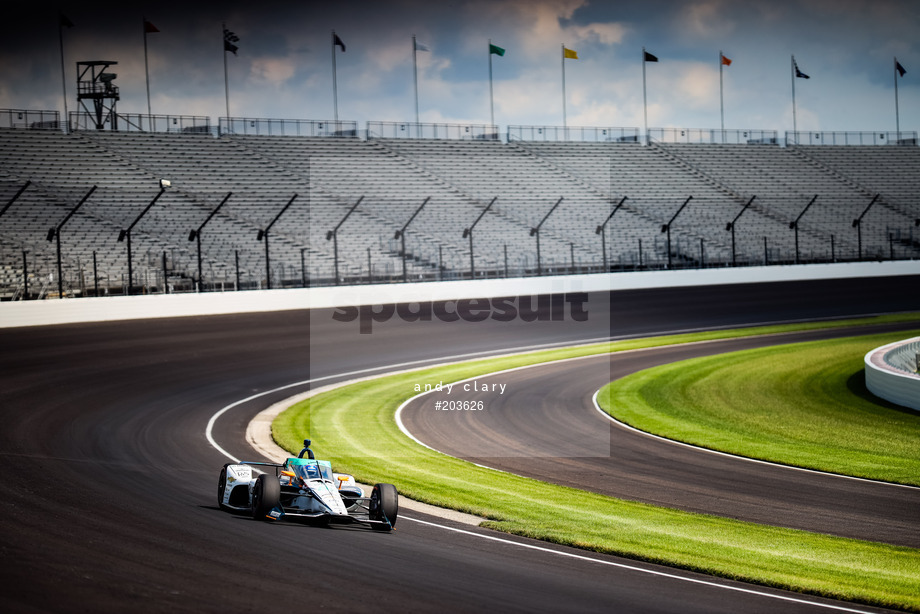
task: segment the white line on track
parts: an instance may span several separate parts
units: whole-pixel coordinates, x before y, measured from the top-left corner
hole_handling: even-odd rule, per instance
[[[763,597],[839,611],[863,614],[870,614],[869,610],[862,610],[838,604],[818,602],[802,598],[766,592],[752,588],[722,584],[715,582],[637,566],[610,560],[595,558],[585,555],[562,551],[542,546],[515,541],[491,535],[480,533],[405,516],[399,518],[457,533],[509,545],[575,559],[680,581],[759,596]]]

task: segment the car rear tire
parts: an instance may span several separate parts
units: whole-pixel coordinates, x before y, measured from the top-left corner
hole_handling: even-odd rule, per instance
[[[280,482],[275,476],[271,476],[267,474],[260,474],[257,479],[253,489],[252,500],[252,515],[255,520],[267,520],[269,513],[280,503]]]
[[[371,496],[371,519],[385,524],[375,524],[371,525],[375,530],[390,531],[395,526],[398,514],[398,495],[395,486],[391,484],[381,483],[377,483],[373,488]]]

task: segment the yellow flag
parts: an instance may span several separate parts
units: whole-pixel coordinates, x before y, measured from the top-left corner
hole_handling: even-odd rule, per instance
[[[573,50],[563,47],[563,52],[564,58],[569,59],[578,59],[577,52]]]

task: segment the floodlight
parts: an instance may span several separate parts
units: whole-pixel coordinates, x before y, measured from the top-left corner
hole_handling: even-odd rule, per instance
[[[262,241],[265,234],[265,232],[261,229],[259,229],[257,235],[257,241]]]
[[[166,179],[160,179],[160,187],[163,188],[167,188],[171,187],[171,181]]]
[[[195,239],[197,235],[197,231],[193,229],[193,230],[190,231],[188,240],[191,241],[195,240]]]
[[[47,241],[51,242],[54,238],[56,233],[56,229],[52,227],[52,228],[49,229],[47,236]]]
[[[110,83],[117,77],[117,73],[109,73],[103,72],[98,77],[101,82],[106,83]]]
[[[121,231],[120,229],[119,235],[117,241],[119,242],[123,242],[127,234],[127,230],[122,229]]]

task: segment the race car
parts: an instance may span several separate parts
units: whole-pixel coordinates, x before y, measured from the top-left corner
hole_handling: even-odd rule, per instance
[[[336,524],[359,523],[377,530],[391,531],[396,523],[398,512],[398,494],[393,484],[379,483],[374,486],[370,497],[366,497],[352,476],[333,472],[329,461],[315,459],[309,440],[305,440],[303,449],[297,457],[290,457],[282,464],[246,461],[224,465],[220,473],[218,488],[218,503],[222,510],[252,514],[253,519],[270,521],[281,520],[298,520],[319,524]]]

